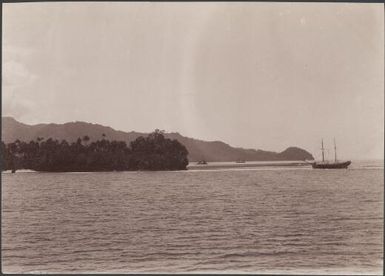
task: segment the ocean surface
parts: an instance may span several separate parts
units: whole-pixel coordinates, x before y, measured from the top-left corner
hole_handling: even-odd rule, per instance
[[[354,162],[348,170],[316,170],[309,167],[260,167],[208,169],[173,172],[52,173],[18,172],[14,174],[2,173],[2,273],[124,273],[218,273],[353,274],[382,274],[383,258],[383,224],[384,172],[383,161]]]

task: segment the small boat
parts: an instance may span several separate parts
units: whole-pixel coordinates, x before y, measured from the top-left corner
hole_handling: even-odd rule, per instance
[[[311,163],[312,167],[315,169],[347,169],[347,168],[351,163],[351,161],[338,161],[337,158],[337,153],[335,139],[334,142],[334,146],[335,158],[334,162],[325,161],[324,155],[324,151],[323,140],[321,141],[322,161],[323,162],[315,162]]]
[[[236,163],[245,163],[245,160],[237,160]]]
[[[196,163],[199,165],[207,165],[207,162],[205,160],[201,160]]]

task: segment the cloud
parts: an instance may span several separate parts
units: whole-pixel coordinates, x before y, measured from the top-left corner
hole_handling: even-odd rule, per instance
[[[12,46],[5,43],[3,50],[3,59],[2,70],[3,74],[2,77],[3,85],[8,86],[20,86],[27,85],[34,81],[37,77],[32,71],[28,69],[26,65],[29,58],[34,53],[31,49],[23,47]]]
[[[5,42],[3,46],[3,60],[8,60],[16,58],[25,58],[29,56],[33,53],[33,50],[29,48],[16,46],[8,44]]]
[[[19,48],[11,48],[7,46],[4,49],[3,55],[4,59],[2,71],[3,72],[2,79],[2,106],[3,114],[6,115],[13,116],[19,119],[29,113],[34,109],[35,105],[33,100],[33,96],[30,92],[33,85],[38,78],[32,71],[28,69],[23,60],[25,60],[30,53],[29,49]]]
[[[300,22],[301,25],[305,25],[306,23],[306,18],[305,17],[301,17]]]
[[[14,60],[11,60],[3,63],[3,85],[8,86],[14,86],[16,87],[25,86],[30,84],[38,77],[35,75],[27,69],[25,65],[21,63]]]

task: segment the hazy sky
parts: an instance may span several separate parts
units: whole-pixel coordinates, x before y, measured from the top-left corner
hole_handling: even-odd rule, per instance
[[[26,123],[84,121],[107,125],[119,130],[147,132],[158,128],[205,140],[221,140],[234,146],[280,151],[289,146],[301,146],[319,157],[320,139],[324,138],[327,147],[331,149],[333,137],[336,137],[340,158],[382,158],[384,151],[384,4],[308,3],[136,3],[132,2],[120,3],[60,3],[37,3],[3,4],[3,61],[2,112]]]

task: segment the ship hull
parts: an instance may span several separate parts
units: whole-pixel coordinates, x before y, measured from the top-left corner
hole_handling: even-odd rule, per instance
[[[312,167],[315,169],[346,169],[351,163],[351,161],[346,161],[346,162],[328,163],[318,163],[316,162],[312,163]]]

